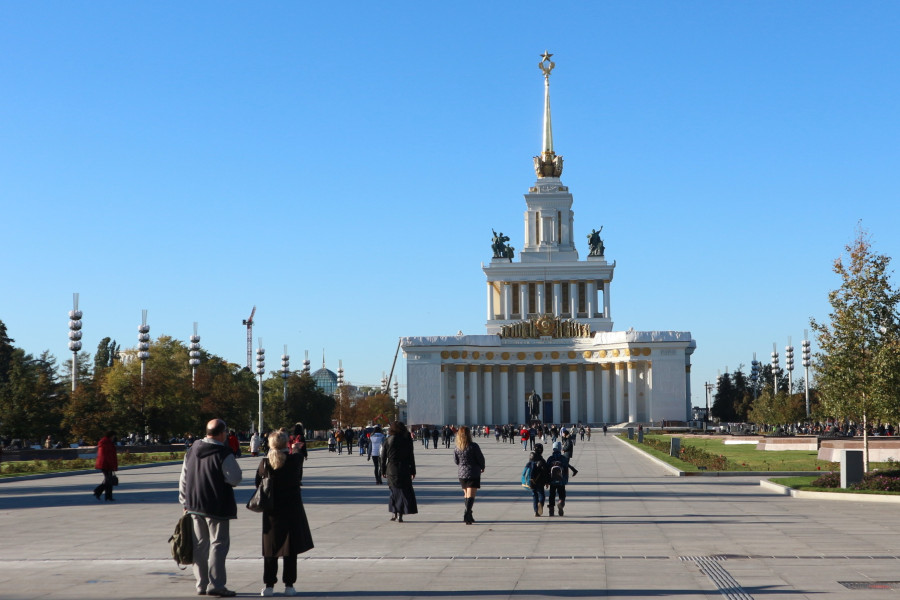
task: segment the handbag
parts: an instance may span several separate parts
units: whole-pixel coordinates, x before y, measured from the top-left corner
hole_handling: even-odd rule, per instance
[[[114,473],[111,477],[111,480],[112,486],[118,486],[119,484],[119,479],[117,475],[115,474]]]
[[[246,505],[248,509],[254,512],[260,513],[274,508],[274,491],[271,478],[269,476],[269,469],[267,464],[265,471],[265,476],[261,479],[260,483],[255,492]]]

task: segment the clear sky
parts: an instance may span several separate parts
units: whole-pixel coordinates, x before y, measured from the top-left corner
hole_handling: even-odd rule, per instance
[[[563,181],[574,195],[575,229],[585,257],[587,232],[602,225],[607,259],[618,262],[610,294],[615,329],[690,331],[697,342],[692,375],[695,405],[704,405],[703,382],[769,352],[792,336],[797,353],[810,318],[827,319],[827,293],[839,284],[830,267],[863,222],[879,251],[900,260],[900,4],[893,2],[516,2],[3,2],[0,8],[0,314],[17,346],[67,359],[67,314],[77,291],[84,314],[84,348],[92,353],[105,335],[131,348],[145,308],[152,334],[187,339],[196,320],[205,349],[239,363],[245,362],[246,332],[242,322],[257,305],[254,347],[261,336],[273,371],[286,343],[296,369],[307,349],[315,369],[324,353],[332,371],[342,359],[348,382],[373,385],[390,369],[399,336],[485,333],[484,262],[489,262],[492,227],[522,247],[524,194],[535,181],[531,158],[540,151],[543,83],[538,63],[545,48],[555,55],[551,87],[555,150],[567,160]]]

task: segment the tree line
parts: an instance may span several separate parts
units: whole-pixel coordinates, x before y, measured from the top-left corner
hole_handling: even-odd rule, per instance
[[[122,361],[118,343],[108,337],[101,340],[93,357],[88,352],[79,352],[75,374],[70,360],[58,365],[55,357],[46,351],[36,357],[15,346],[5,324],[0,320],[0,437],[6,440],[21,439],[35,443],[48,437],[66,442],[84,441],[92,444],[108,429],[164,440],[203,433],[206,421],[217,417],[225,419],[231,429],[248,432],[258,418],[259,386],[256,376],[249,370],[203,350],[194,378],[189,363],[189,347],[185,342],[164,335],[152,342],[142,382],[140,360]],[[311,430],[330,429],[338,412],[343,413],[343,425],[364,425],[382,414],[386,420],[393,418],[393,399],[386,394],[351,396],[348,385],[343,388],[338,400],[321,390],[307,371],[294,371],[285,382],[280,373],[271,372],[263,381],[264,426],[269,429],[302,422]],[[74,392],[71,384],[73,375],[77,378]]]

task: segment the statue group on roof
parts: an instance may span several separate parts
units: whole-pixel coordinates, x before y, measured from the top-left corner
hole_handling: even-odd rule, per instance
[[[600,236],[603,226],[601,226],[600,230],[593,229],[591,233],[587,235],[590,251],[589,256],[596,256],[603,257],[605,252],[605,247],[603,241]]]
[[[493,235],[491,247],[493,252],[493,258],[505,258],[512,262],[515,250],[512,246],[506,245],[510,238],[501,232],[499,234],[494,230],[492,228]]]

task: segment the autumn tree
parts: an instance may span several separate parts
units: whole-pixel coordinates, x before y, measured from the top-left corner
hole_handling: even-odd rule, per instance
[[[819,392],[823,410],[837,418],[862,422],[864,432],[869,422],[897,418],[900,406],[900,355],[898,311],[900,292],[891,286],[889,269],[890,257],[873,252],[869,234],[860,228],[854,241],[845,247],[846,254],[836,259],[833,268],[841,282],[839,288],[828,294],[832,309],[827,322],[821,323],[812,318],[811,326],[816,334],[819,350],[815,358]],[[866,466],[868,452],[866,439]]]

